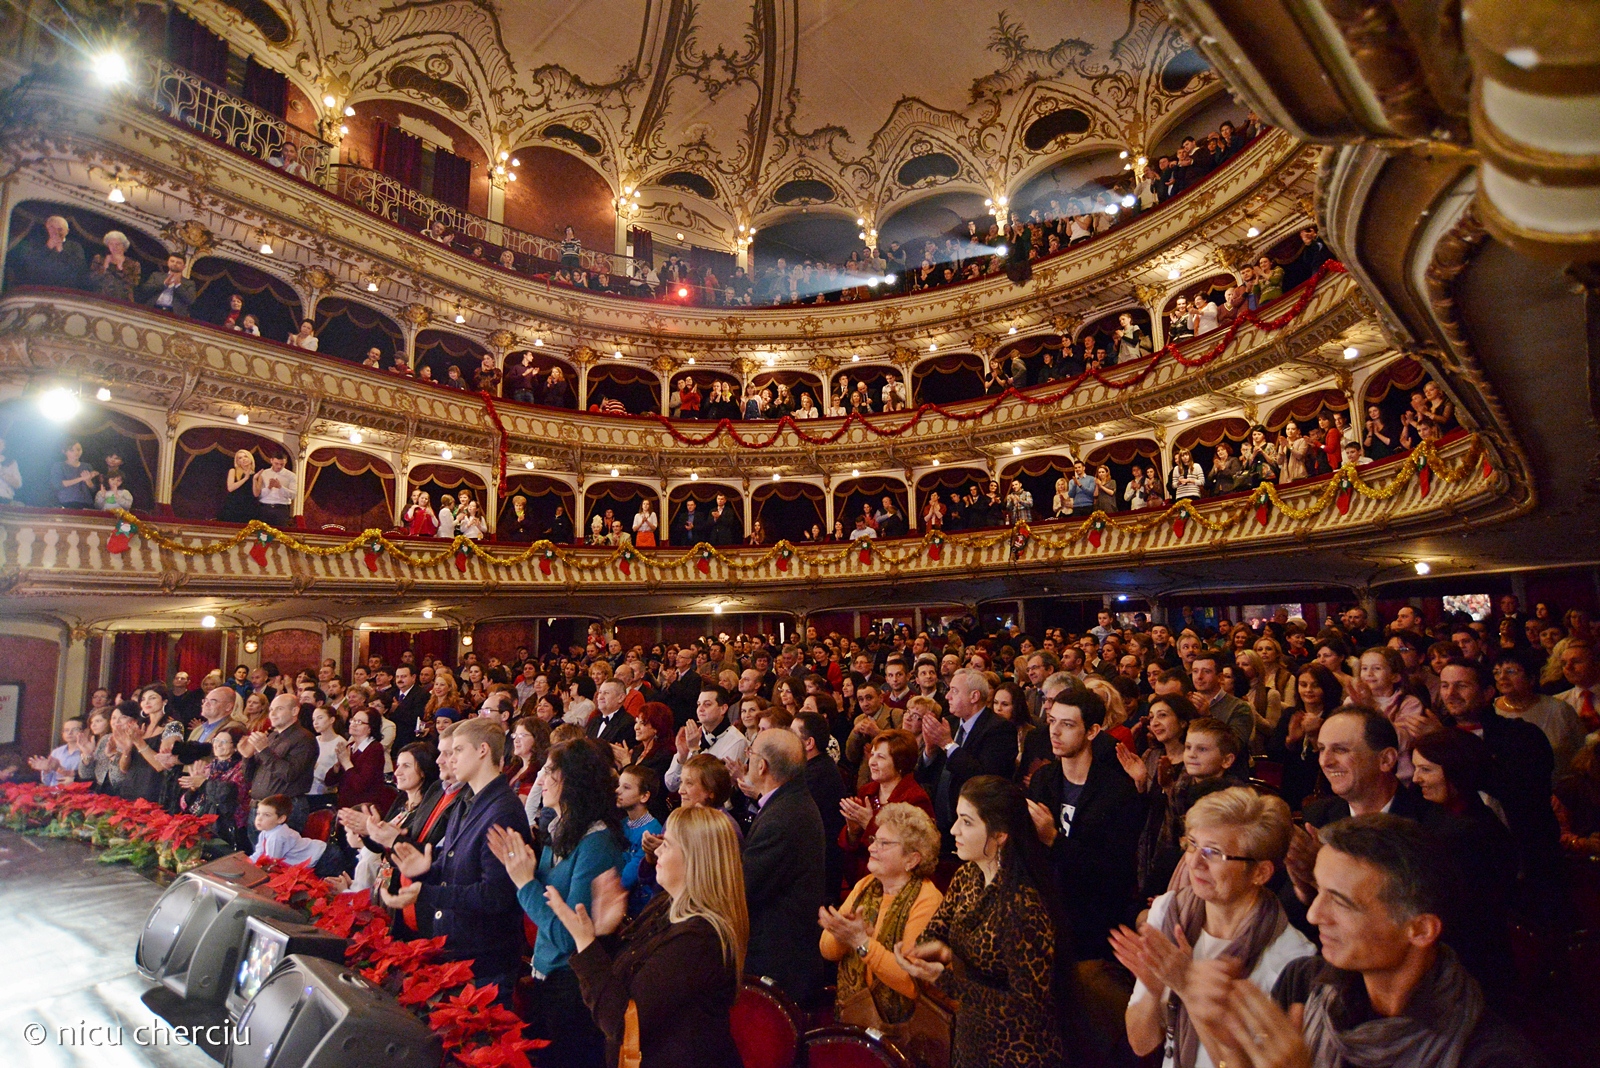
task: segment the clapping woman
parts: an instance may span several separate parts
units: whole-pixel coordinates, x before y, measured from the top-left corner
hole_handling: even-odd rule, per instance
[[[257,518],[258,506],[253,487],[256,466],[253,453],[247,449],[240,449],[235,453],[233,466],[227,473],[225,478],[226,496],[217,516],[218,521],[243,524]]]

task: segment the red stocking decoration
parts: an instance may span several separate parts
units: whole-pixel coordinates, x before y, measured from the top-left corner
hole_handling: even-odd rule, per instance
[[[1268,494],[1262,493],[1258,498],[1256,512],[1256,520],[1259,525],[1265,526],[1268,521],[1270,510],[1270,498]]]
[[[458,571],[464,574],[467,569],[467,550],[463,547],[458,547],[455,554],[455,566]]]
[[[931,561],[939,561],[942,556],[942,552],[943,538],[934,537],[930,542],[928,546],[928,556]]]
[[[127,551],[130,546],[130,536],[134,529],[132,524],[124,520],[118,523],[115,531],[107,541],[107,550],[114,555],[119,555]]]
[[[267,553],[266,548],[273,538],[264,531],[257,534],[255,542],[249,550],[250,557],[260,566],[264,568],[267,566]]]
[[[1426,499],[1429,495],[1431,490],[1431,470],[1425,462],[1419,465],[1418,472],[1418,479],[1421,496]]]
[[[627,576],[631,575],[631,560],[632,558],[630,554],[624,553],[618,558],[618,566],[623,575]]]
[[[872,551],[869,543],[871,539],[862,539],[862,544],[858,556],[858,560],[861,565],[870,565],[872,558]]]
[[[1097,549],[1101,547],[1103,534],[1105,527],[1104,521],[1097,517],[1092,523],[1088,535],[1088,540],[1093,547]]]
[[[790,568],[790,563],[793,555],[786,547],[778,552],[776,567],[781,572],[788,572]]]
[[[1335,501],[1338,512],[1342,516],[1346,515],[1350,506],[1353,494],[1351,483],[1347,480],[1341,480]]]
[[[552,570],[552,561],[554,558],[554,554],[553,550],[546,549],[539,557],[538,563],[541,574],[548,576]]]
[[[1481,467],[1483,478],[1490,479],[1493,475],[1493,468],[1487,451],[1484,451],[1482,455]]]
[[[1173,528],[1175,536],[1181,539],[1185,533],[1188,515],[1186,511],[1180,510],[1176,515],[1173,522]]]
[[[709,575],[711,559],[711,555],[709,551],[702,551],[700,554],[695,566],[700,573],[704,575]]]

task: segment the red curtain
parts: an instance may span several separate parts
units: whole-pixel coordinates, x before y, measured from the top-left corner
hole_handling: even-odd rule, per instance
[[[421,140],[382,120],[377,120],[377,146],[375,169],[411,188],[419,188],[421,174],[422,145]]]
[[[464,211],[468,210],[472,165],[470,161],[451,152],[441,149],[436,149],[433,172],[432,194],[435,199]]]
[[[215,427],[196,427],[186,431],[179,437],[174,475],[172,501],[175,513],[181,518],[211,519],[216,516],[226,495],[225,477],[232,464],[232,454],[241,449],[249,449],[255,454],[257,471],[268,467],[271,455],[288,455],[279,444],[246,431]]]
[[[412,636],[409,632],[399,631],[374,631],[369,633],[368,656],[379,656],[384,664],[392,668],[401,662],[402,654],[412,649]]]
[[[253,56],[247,62],[242,90],[242,95],[246,100],[279,119],[286,118],[288,81],[284,75],[257,62]]]
[[[1300,424],[1314,420],[1322,411],[1340,412],[1349,411],[1349,398],[1339,389],[1324,389],[1293,399],[1274,410],[1264,425],[1273,432],[1279,431],[1292,418]]]
[[[211,33],[195,20],[182,12],[175,6],[170,6],[168,15],[166,53],[171,61],[217,86],[225,86],[227,77],[228,46],[223,39]]]
[[[393,527],[394,493],[394,473],[385,461],[353,449],[323,447],[313,451],[307,461],[305,514],[308,527],[315,529],[335,525],[354,531],[372,528],[388,530]]]
[[[411,488],[424,488],[430,485],[439,489],[455,490],[464,485],[481,497],[484,492],[484,482],[480,476],[460,469],[441,464],[421,464],[412,469],[408,480]]]
[[[1151,439],[1136,439],[1117,442],[1092,450],[1084,459],[1092,475],[1094,465],[1101,463],[1113,464],[1118,466],[1132,464],[1137,457],[1147,460],[1159,460],[1161,453],[1159,445]],[[1069,474],[1072,469],[1069,463],[1065,469]]]
[[[413,647],[419,663],[424,656],[432,656],[444,662],[453,668],[456,664],[457,648],[456,632],[452,629],[446,628],[416,632]]]
[[[980,468],[962,467],[950,467],[926,473],[917,480],[917,488],[919,501],[930,492],[954,489],[964,490],[973,483],[984,484],[989,480],[990,476],[986,470]]]
[[[113,654],[112,687],[115,693],[128,698],[140,687],[155,683],[166,683],[167,677],[169,635],[166,631],[147,631],[143,632],[120,632],[115,635]]]
[[[1385,400],[1392,388],[1409,391],[1417,387],[1425,378],[1425,370],[1421,363],[1409,357],[1402,357],[1382,370],[1370,381],[1365,390],[1365,405],[1378,404]]]
[[[1175,443],[1176,449],[1191,448],[1201,445],[1213,448],[1224,439],[1235,443],[1244,442],[1249,436],[1252,424],[1240,417],[1231,417],[1206,423],[1187,430],[1178,436]]]
[[[175,653],[177,661],[175,670],[189,674],[191,688],[198,688],[207,672],[222,668],[223,632],[216,630],[186,631],[176,645]]]

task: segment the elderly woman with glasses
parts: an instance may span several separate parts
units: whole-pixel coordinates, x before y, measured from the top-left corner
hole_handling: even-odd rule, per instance
[[[1246,787],[1234,787],[1210,794],[1196,802],[1186,815],[1185,859],[1175,879],[1177,889],[1156,897],[1138,933],[1124,926],[1111,934],[1115,956],[1138,979],[1125,1014],[1128,1039],[1136,1055],[1144,1057],[1166,1042],[1165,1068],[1214,1068],[1183,1003],[1190,962],[1228,957],[1238,962],[1239,974],[1269,995],[1282,969],[1292,960],[1315,954],[1314,946],[1290,924],[1275,894],[1267,886],[1287,855],[1291,829],[1289,808],[1282,799],[1258,794]]]
[[[930,879],[939,858],[939,833],[926,810],[898,801],[878,810],[868,848],[867,875],[855,885],[841,908],[819,908],[820,950],[826,960],[839,962],[835,1019],[844,1024],[882,1029],[904,1047],[919,994],[917,983],[896,961],[894,947],[912,951],[944,897]]]

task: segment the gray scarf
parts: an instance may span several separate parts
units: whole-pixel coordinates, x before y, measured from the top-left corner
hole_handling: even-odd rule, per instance
[[[1352,1020],[1357,1014],[1370,1014],[1359,975],[1330,969],[1334,977],[1321,981],[1311,992],[1305,1007],[1303,1031],[1316,1068],[1458,1068],[1469,1037],[1476,1028],[1485,1007],[1480,985],[1466,972],[1451,948],[1441,945],[1436,962],[1414,990],[1402,1016]]]

